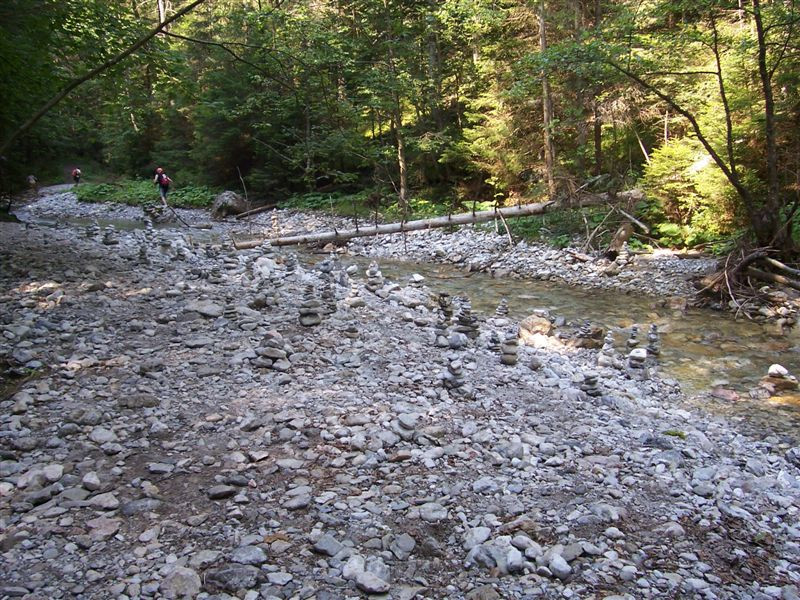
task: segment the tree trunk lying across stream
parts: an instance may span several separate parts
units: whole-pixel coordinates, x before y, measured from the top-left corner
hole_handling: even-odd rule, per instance
[[[523,205],[492,210],[457,214],[443,217],[379,225],[375,225],[340,231],[335,230],[321,233],[272,238],[263,236],[233,243],[237,249],[248,249],[257,247],[267,241],[274,246],[335,242],[343,241],[358,237],[362,237],[451,226],[484,222],[502,217],[506,218],[542,214],[552,205],[555,201]]]

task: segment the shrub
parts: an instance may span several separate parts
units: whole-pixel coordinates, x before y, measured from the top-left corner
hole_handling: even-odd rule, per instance
[[[738,196],[724,175],[696,140],[685,138],[671,140],[652,153],[650,162],[646,168],[642,183],[649,199],[639,207],[645,219],[652,223],[659,243],[672,246],[690,246],[714,241],[734,232],[740,224]]]
[[[108,202],[139,206],[158,202],[158,191],[155,185],[149,180],[122,180],[112,184],[107,183],[97,184],[83,184],[74,188],[79,201],[86,202]],[[200,208],[212,206],[216,191],[204,186],[194,186],[190,185],[170,189],[169,204],[176,207],[191,208]]]

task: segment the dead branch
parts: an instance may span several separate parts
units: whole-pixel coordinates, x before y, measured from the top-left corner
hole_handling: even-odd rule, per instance
[[[800,281],[794,280],[781,275],[763,271],[754,267],[749,267],[747,270],[747,274],[752,277],[759,280],[772,283],[775,283],[787,286],[800,291]]]

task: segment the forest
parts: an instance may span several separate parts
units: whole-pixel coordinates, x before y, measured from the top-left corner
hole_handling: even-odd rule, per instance
[[[45,182],[62,182],[70,168],[81,164],[88,182],[99,183],[97,193],[151,179],[156,166],[165,166],[188,200],[204,201],[204,190],[236,189],[264,202],[368,212],[379,209],[404,217],[553,200],[572,207],[588,195],[642,188],[646,196],[631,210],[652,228],[646,242],[666,246],[772,248],[788,257],[795,251],[800,200],[800,107],[797,90],[800,33],[796,2],[693,0],[588,0],[185,0],[6,0],[0,7],[0,129],[3,187],[20,188],[30,172]],[[597,227],[607,210],[591,209],[581,216],[587,227]]]

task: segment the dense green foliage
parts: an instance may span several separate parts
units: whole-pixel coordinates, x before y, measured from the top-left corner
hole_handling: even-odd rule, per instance
[[[713,242],[749,228],[756,242],[786,247],[784,222],[792,219],[800,188],[797,6],[794,1],[767,4],[713,0],[578,1],[402,0],[288,0],[206,0],[127,59],[80,86],[9,147],[2,171],[5,185],[23,185],[26,173],[35,172],[46,182],[62,180],[77,163],[92,182],[103,179],[84,165],[94,164],[129,178],[147,180],[160,164],[180,183],[171,198],[192,206],[206,201],[206,192],[189,186],[246,187],[251,197],[368,216],[377,210],[392,218],[432,216],[471,207],[473,202],[512,203],[538,200],[549,194],[549,180],[562,200],[574,202],[576,190],[598,192],[642,185],[649,197],[640,207],[628,206],[654,227],[651,243],[690,245]],[[158,25],[157,1],[8,0],[0,6],[0,135],[5,139],[59,90]],[[551,220],[535,219],[513,228],[524,233],[552,233],[564,242],[575,232],[603,224],[604,211],[594,209]],[[152,195],[152,189],[127,184],[81,189],[81,195],[133,201]],[[554,163],[546,166],[545,130],[550,133]],[[543,103],[552,103],[552,120],[544,122]],[[542,17],[547,26],[546,48],[539,36]],[[611,218],[596,239],[607,239]],[[172,12],[189,2],[173,2]]]
[[[83,202],[111,202],[137,206],[147,205],[159,201],[159,192],[151,180],[123,180],[115,183],[87,184],[81,184],[75,188],[78,199]],[[170,191],[169,196],[170,205],[186,208],[199,208],[211,206],[217,192],[205,186],[182,186]]]

